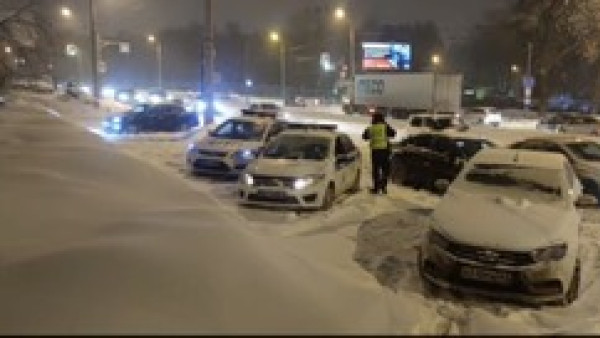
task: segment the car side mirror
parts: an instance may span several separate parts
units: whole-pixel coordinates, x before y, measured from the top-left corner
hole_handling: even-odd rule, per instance
[[[582,194],[584,195],[580,195],[578,199],[576,200],[575,205],[578,207],[594,207],[598,205],[598,200],[595,196],[587,194]]]
[[[434,187],[436,192],[443,194],[446,193],[450,185],[450,181],[446,179],[437,179],[434,183]]]

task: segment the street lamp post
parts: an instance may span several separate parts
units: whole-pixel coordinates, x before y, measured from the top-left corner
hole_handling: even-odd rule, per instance
[[[285,43],[278,32],[272,31],[270,34],[270,39],[273,43],[277,43],[279,45],[280,61],[280,85],[281,97],[283,102],[283,106],[285,106],[286,100],[286,62]]]
[[[341,7],[337,7],[334,11],[334,16],[337,21],[346,21],[348,25],[348,49],[349,77],[352,82],[354,82],[356,71],[356,57],[355,53],[356,35],[355,29],[352,21],[348,17],[345,9]],[[350,96],[350,106],[353,107],[355,100],[355,94],[353,89]]]
[[[434,54],[431,58],[431,62],[433,67],[433,81],[432,88],[431,107],[432,113],[436,118],[437,92],[437,69],[441,62],[441,58],[438,54]]]
[[[162,51],[162,44],[161,40],[157,39],[155,35],[149,35],[148,38],[148,42],[155,45],[156,46],[156,50],[158,67],[158,88],[162,90],[163,86],[162,85],[163,80]]]

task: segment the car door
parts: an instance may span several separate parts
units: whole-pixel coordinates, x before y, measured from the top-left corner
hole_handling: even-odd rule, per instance
[[[346,135],[341,135],[341,141],[344,148],[347,162],[347,170],[344,174],[344,186],[346,190],[351,187],[355,181],[357,175],[360,175],[361,163],[361,158],[360,153],[358,149],[350,138]]]
[[[345,191],[349,173],[351,166],[352,162],[349,158],[348,150],[345,145],[343,141],[341,136],[337,136],[335,140],[335,180],[336,192]]]
[[[435,182],[436,179],[445,178],[449,179],[453,176],[456,153],[455,145],[449,137],[442,135],[433,137],[431,150],[428,154],[425,165],[429,172],[431,181]]]

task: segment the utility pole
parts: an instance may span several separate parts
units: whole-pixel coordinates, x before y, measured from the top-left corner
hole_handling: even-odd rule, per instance
[[[286,89],[286,48],[284,39],[280,39],[280,85],[282,101],[282,106],[285,107],[286,103],[287,90]]]
[[[94,98],[97,103],[100,97],[100,84],[98,70],[98,35],[96,31],[96,25],[95,18],[96,14],[93,0],[88,0],[89,12],[89,31],[91,42],[91,56],[92,78],[92,90]]]
[[[533,85],[532,68],[532,60],[533,44],[530,42],[528,42],[528,49],[527,64],[526,77],[524,80],[524,102],[525,110],[529,110],[531,103],[531,99],[532,91],[534,84]]]
[[[203,90],[205,94],[206,102],[206,109],[204,113],[204,124],[207,125],[212,124],[214,120],[214,99],[213,86],[214,64],[215,53],[214,42],[214,30],[212,6],[212,0],[205,0],[205,31],[204,54],[204,72]]]

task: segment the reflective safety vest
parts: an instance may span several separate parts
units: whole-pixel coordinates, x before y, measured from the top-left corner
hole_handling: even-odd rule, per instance
[[[370,146],[372,150],[379,150],[388,148],[387,125],[382,123],[378,123],[369,127],[370,142]]]

